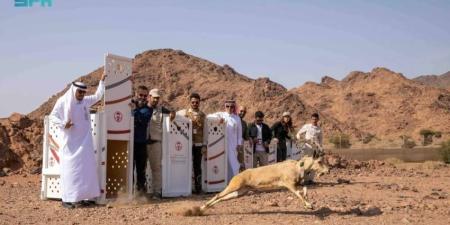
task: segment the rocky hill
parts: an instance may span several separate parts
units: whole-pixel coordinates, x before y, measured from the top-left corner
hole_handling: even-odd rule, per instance
[[[413,80],[426,85],[435,87],[442,88],[450,90],[450,71],[441,75],[426,75],[417,77],[413,79]]]
[[[37,120],[30,119],[26,116],[15,113],[8,118],[0,120],[0,174],[2,173],[1,169],[4,167],[14,170],[22,168],[28,171],[33,172],[38,171],[41,164],[42,152],[42,148],[43,124]]]
[[[424,85],[405,78],[402,74],[394,72],[384,68],[376,68],[369,72],[353,72],[340,81],[334,79],[330,77],[324,77],[320,84],[309,82],[290,91],[298,94],[305,103],[312,106],[320,111],[333,116],[338,121],[354,127],[363,132],[372,134],[380,139],[393,142],[398,139],[400,135],[408,135],[420,141],[420,129],[429,129],[443,132],[446,136],[450,130],[450,91]]]

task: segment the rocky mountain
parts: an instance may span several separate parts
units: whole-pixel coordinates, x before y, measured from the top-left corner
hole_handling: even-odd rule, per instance
[[[426,75],[417,77],[412,80],[416,81],[419,82],[419,83],[434,87],[442,88],[450,90],[450,71],[441,75]]]
[[[36,171],[41,164],[42,154],[43,124],[37,120],[32,120],[26,116],[15,113],[8,118],[0,120],[0,168],[7,167],[14,170],[22,168],[28,171]]]
[[[400,135],[408,135],[420,141],[420,129],[429,129],[442,132],[448,136],[450,129],[450,94],[448,90],[427,86],[405,78],[401,73],[397,73],[384,68],[376,68],[369,72],[352,72],[341,81],[328,77],[323,77],[321,83],[308,82],[301,86],[292,90],[291,93],[297,93],[305,103],[312,106],[320,111],[333,116],[337,121],[347,124],[363,132],[372,134],[380,139],[393,142],[398,139]]]

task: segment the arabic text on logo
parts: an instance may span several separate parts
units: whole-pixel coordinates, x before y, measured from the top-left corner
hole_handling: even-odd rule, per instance
[[[17,7],[32,7],[36,5],[40,5],[42,7],[52,7],[52,1],[54,0],[15,0],[15,2],[14,6]]]

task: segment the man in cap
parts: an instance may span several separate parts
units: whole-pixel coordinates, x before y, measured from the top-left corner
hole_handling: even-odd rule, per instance
[[[217,112],[213,114],[213,115],[218,117],[222,119],[222,120],[226,125],[227,145],[227,149],[226,149],[228,157],[228,173],[227,171],[228,179],[228,183],[232,177],[239,173],[240,164],[237,158],[237,150],[243,144],[242,137],[242,128],[240,119],[236,112],[236,104],[235,100],[227,100],[225,103],[225,112]]]
[[[189,97],[190,108],[189,108],[178,111],[177,114],[189,118],[192,122],[192,133],[193,145],[192,149],[193,165],[194,175],[195,193],[201,193],[202,185],[202,168],[201,170],[202,155],[206,153],[207,145],[207,133],[208,135],[206,116],[200,109],[200,95],[197,93],[192,93]]]
[[[278,141],[277,152],[277,162],[285,161],[286,160],[287,150],[286,142],[291,139],[291,133],[294,132],[291,117],[289,112],[283,112],[281,120],[276,122],[272,127],[273,135]]]
[[[172,120],[175,116],[175,113],[164,107],[159,104],[160,98],[161,97],[159,89],[153,89],[149,91],[148,100],[148,105],[152,113],[149,124],[148,128],[148,132],[149,138],[147,149],[147,153],[149,160],[152,173],[152,181],[153,197],[157,199],[161,198],[162,188],[162,167],[161,163],[162,159],[162,146],[163,116],[164,114],[169,115]]]
[[[83,205],[89,203],[87,200],[100,196],[100,190],[92,136],[91,131],[89,108],[102,98],[104,91],[104,80],[107,75],[103,74],[100,80],[97,90],[94,95],[85,96],[87,89],[86,83],[78,82],[73,82],[65,94],[58,99],[49,117],[52,122],[61,130],[62,141],[60,151],[61,180],[62,204],[64,208],[75,208],[76,203],[82,203]]]

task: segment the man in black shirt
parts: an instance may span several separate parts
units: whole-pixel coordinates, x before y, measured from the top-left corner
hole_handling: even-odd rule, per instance
[[[272,136],[272,132],[268,125],[264,123],[264,113],[258,110],[255,114],[255,122],[249,124],[248,128],[249,132],[249,136],[252,140],[254,144],[253,143],[254,158],[254,167],[256,167],[259,161],[259,166],[264,166],[268,164],[268,160],[269,146]]]

